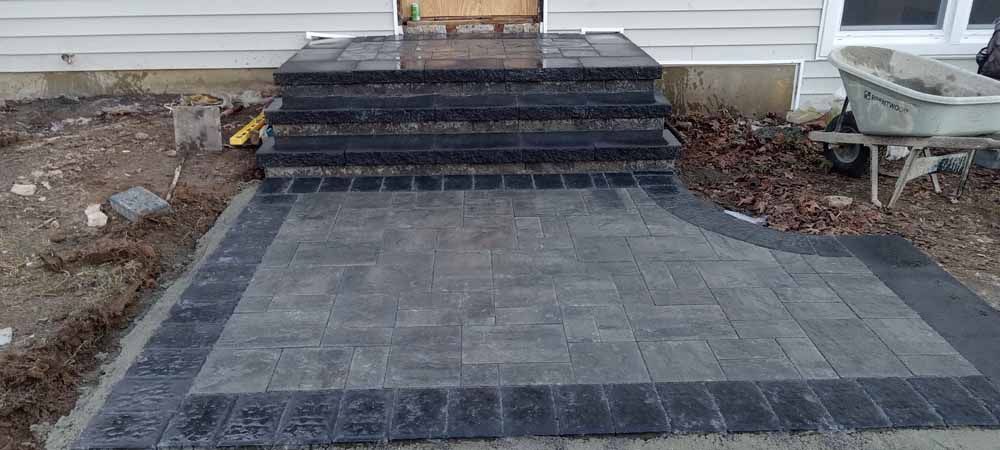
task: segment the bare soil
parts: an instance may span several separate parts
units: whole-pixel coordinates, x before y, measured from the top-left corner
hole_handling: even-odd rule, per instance
[[[695,114],[675,118],[676,125],[687,142],[679,164],[681,175],[690,189],[726,208],[754,216],[766,216],[770,227],[809,234],[898,234],[910,240],[995,307],[1000,307],[1000,171],[974,167],[965,193],[957,201],[950,198],[959,180],[958,175],[941,175],[943,194],[934,193],[929,177],[911,181],[893,209],[879,208],[870,203],[869,179],[848,177],[832,172],[820,145],[808,141],[804,135],[820,125],[789,126],[775,117],[756,120],[721,111],[711,116]],[[896,182],[895,176],[879,176],[879,186],[882,202],[887,203]],[[824,198],[833,195],[849,196],[854,200],[850,206],[840,209],[829,206]],[[903,162],[882,159],[879,174],[899,174]]]
[[[174,153],[172,115],[163,105],[176,100],[171,95],[42,100],[7,104],[0,111],[0,328],[13,327],[14,342],[0,350],[0,450],[40,448],[49,425],[72,408],[81,386],[96,378],[95,366],[115,352],[115,338],[145,306],[155,289],[172,281],[189,265],[198,238],[209,229],[228,201],[245,183],[257,177],[251,150],[228,149],[221,153],[188,155],[169,213],[132,224],[116,214],[107,203],[108,196],[138,185],[165,196],[181,157]],[[223,133],[226,138],[260,110],[252,107],[224,118]],[[110,221],[103,228],[88,228],[84,208],[98,202]],[[39,190],[26,198],[8,192],[13,183],[34,183]]]

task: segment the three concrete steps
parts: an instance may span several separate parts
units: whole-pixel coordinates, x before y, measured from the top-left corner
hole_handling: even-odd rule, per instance
[[[620,34],[577,35],[525,34],[472,35],[386,36],[318,41],[301,50],[274,74],[283,96],[265,112],[276,136],[258,151],[258,162],[264,169],[306,167],[537,163],[621,161],[667,161],[674,158],[680,144],[662,128],[671,106],[653,87],[661,72],[660,65]]]

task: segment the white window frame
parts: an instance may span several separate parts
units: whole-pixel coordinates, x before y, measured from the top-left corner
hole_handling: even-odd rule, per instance
[[[817,59],[826,59],[833,48],[852,45],[864,45],[884,47],[921,55],[946,57],[973,57],[987,42],[993,33],[993,29],[968,28],[974,0],[946,0],[942,29],[922,29],[850,30],[841,30],[845,0],[825,0],[822,23],[817,48]]]

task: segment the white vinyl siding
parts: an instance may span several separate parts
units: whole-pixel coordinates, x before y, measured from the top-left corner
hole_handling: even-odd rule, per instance
[[[800,106],[814,106],[818,109],[828,108],[835,92],[843,86],[838,73],[827,61],[816,58],[826,0],[550,0],[548,4],[547,29],[552,32],[577,31],[583,28],[624,28],[626,35],[664,65],[747,63],[801,63],[801,84],[797,92]],[[945,61],[975,71],[973,55],[962,59],[950,59]]]
[[[173,0],[0,0],[0,72],[25,72],[235,68],[275,68],[305,43],[305,30],[358,35],[391,34],[394,30],[393,0]],[[583,28],[624,28],[627,35],[659,61],[666,65],[748,63],[801,63],[800,105],[826,108],[833,93],[841,86],[837,71],[824,60],[817,60],[825,0],[545,0],[547,31],[577,31]],[[974,70],[972,56],[949,61]],[[62,54],[72,55],[72,65],[62,60]]]
[[[624,28],[627,36],[658,60],[666,64],[737,61],[749,62],[797,61],[814,58],[822,10],[823,0],[766,0],[760,1],[726,0],[549,0],[546,28],[550,31],[574,31],[583,28]]]
[[[294,0],[290,1],[234,0],[6,0],[0,2],[0,72],[247,68],[275,68],[305,43],[304,31],[321,31],[356,35],[389,34],[393,32],[393,0]],[[62,57],[63,53],[73,55],[72,64],[67,64]]]

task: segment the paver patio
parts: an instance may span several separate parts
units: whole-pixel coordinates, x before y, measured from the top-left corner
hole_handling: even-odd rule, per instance
[[[669,173],[568,174],[516,186],[499,176],[415,177],[336,179],[268,179],[126,377],[77,445],[86,448],[111,447],[303,444],[340,441],[547,434],[809,430],[997,424],[1000,393],[990,380],[999,371],[985,359],[983,346],[999,340],[997,314],[991,310],[972,324],[961,319],[980,312],[939,268],[905,263],[912,250],[892,250],[894,262],[878,251],[896,241],[785,237],[769,246],[765,234],[735,238],[745,229],[720,219],[708,229],[694,225],[720,215],[695,202]],[[912,277],[937,283],[924,291],[908,289]]]

